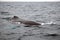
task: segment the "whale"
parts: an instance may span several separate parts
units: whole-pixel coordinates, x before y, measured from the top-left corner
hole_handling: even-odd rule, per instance
[[[33,21],[27,20],[22,19],[17,16],[13,16],[11,20],[14,22],[19,22],[23,24],[32,26],[33,25],[41,25],[41,24]]]

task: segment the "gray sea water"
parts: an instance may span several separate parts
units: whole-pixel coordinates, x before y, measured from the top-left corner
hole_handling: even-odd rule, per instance
[[[60,40],[60,2],[0,2],[0,40]],[[49,24],[41,25],[39,27],[35,26],[37,27],[25,27],[22,25],[16,23],[12,23],[9,21],[1,18],[14,17],[12,16],[17,16],[23,19],[24,19],[37,22],[40,23],[47,23]],[[48,34],[58,34],[58,36],[50,36],[52,35],[48,36]],[[51,22],[54,23],[56,24],[50,24]],[[47,36],[46,37],[46,35],[47,35]]]

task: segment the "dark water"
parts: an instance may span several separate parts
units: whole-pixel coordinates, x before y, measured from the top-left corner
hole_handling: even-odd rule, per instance
[[[34,2],[36,3],[30,2],[32,3],[26,2],[27,3],[23,2],[9,2],[11,3],[7,2],[0,2],[0,40],[60,40],[60,2]],[[39,23],[46,23],[48,24],[40,25],[38,28],[37,26],[35,27],[31,26],[33,27],[24,27],[24,25],[21,25],[16,23],[12,23],[9,21],[9,17],[13,17],[15,15],[19,17],[27,20],[31,20]],[[51,24],[51,22],[54,23],[56,24]],[[2,19],[5,18],[7,19]]]

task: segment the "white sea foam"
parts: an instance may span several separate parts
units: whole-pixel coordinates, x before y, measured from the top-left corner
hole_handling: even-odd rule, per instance
[[[52,24],[57,24],[52,21],[51,22],[43,23],[41,23],[41,25]]]

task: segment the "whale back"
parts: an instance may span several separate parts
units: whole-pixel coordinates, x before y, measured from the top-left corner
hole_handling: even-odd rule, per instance
[[[23,23],[23,24],[30,25],[42,25],[33,21],[26,21],[24,22]]]
[[[19,22],[27,25],[42,25],[33,21],[30,21],[22,19],[16,16],[15,16],[11,19],[15,22]]]

